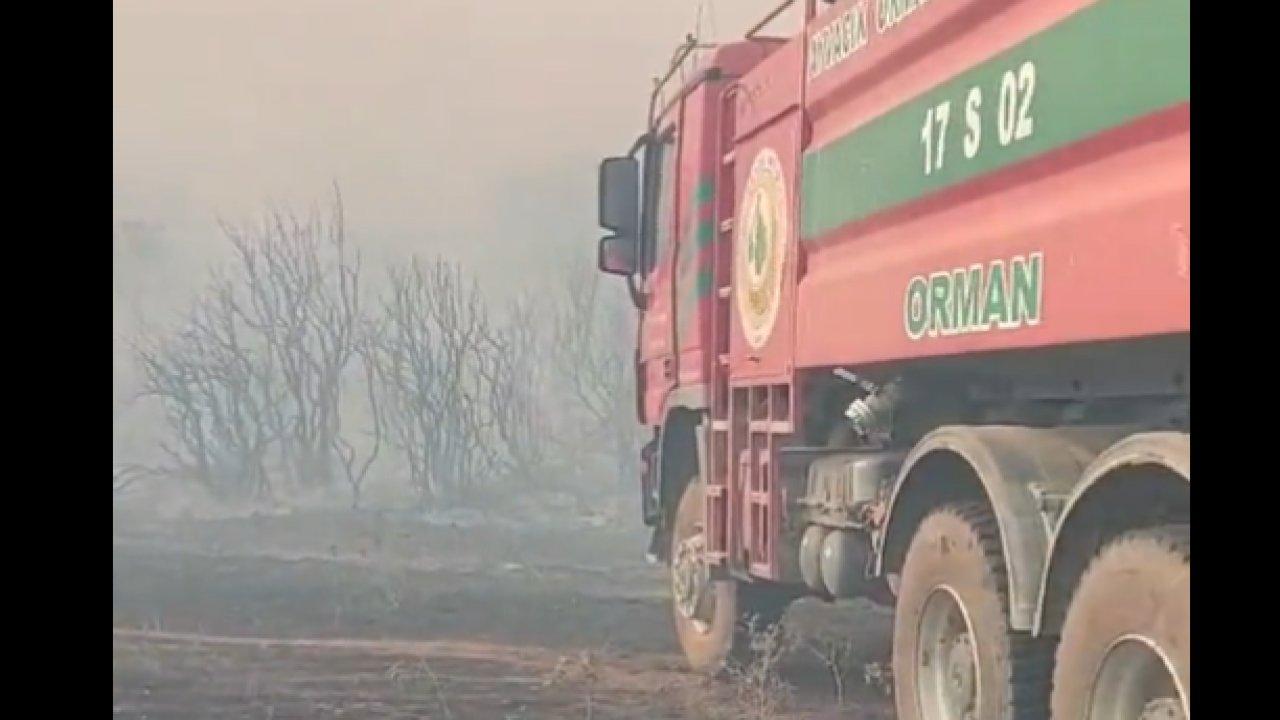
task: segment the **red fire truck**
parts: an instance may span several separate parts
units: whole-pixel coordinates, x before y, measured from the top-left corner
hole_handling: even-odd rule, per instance
[[[746,653],[746,628],[776,622],[789,602],[806,594],[830,600],[860,596],[895,606],[892,670],[899,719],[949,720],[1044,717],[1166,719],[1189,717],[1189,226],[1189,0],[801,0],[802,30],[789,38],[762,35],[780,7],[740,41],[708,47],[688,41],[655,91],[646,129],[626,156],[605,159],[600,167],[600,270],[624,276],[640,317],[635,359],[638,418],[653,434],[641,457],[642,516],[654,529],[650,552],[670,565],[674,625],[691,665],[714,671]],[[671,79],[695,50],[704,58],[683,83]]]

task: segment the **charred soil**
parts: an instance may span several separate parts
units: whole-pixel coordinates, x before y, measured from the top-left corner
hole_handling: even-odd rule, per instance
[[[148,521],[116,517],[113,541],[113,716],[120,718],[638,718],[891,718],[890,702],[863,681],[863,664],[888,657],[890,621],[886,611],[864,605],[829,607],[803,600],[790,610],[785,623],[797,640],[779,661],[775,689],[787,696],[764,704],[750,674],[711,680],[685,671],[672,634],[665,571],[643,563],[644,529],[611,523],[562,527],[504,522],[426,522],[418,515],[314,513],[215,520]],[[835,640],[843,643],[844,707],[835,703],[830,669],[820,655]]]

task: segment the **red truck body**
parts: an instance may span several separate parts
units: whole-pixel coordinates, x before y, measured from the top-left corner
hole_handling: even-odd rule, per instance
[[[650,551],[670,564],[674,627],[690,665],[710,671],[750,650],[745,622],[777,623],[795,597],[862,598],[894,606],[893,693],[901,720],[1034,717],[1189,718],[1190,365],[1190,0],[845,0],[820,7],[808,0],[795,38],[747,38],[711,49],[692,79],[652,108],[648,127],[628,157],[606,159],[601,169],[601,270],[624,276],[641,317],[636,357],[637,411],[654,436],[642,453],[643,515],[654,530]],[[696,46],[688,43],[666,79]]]
[[[885,366],[919,359],[1038,349],[1190,332],[1189,7],[1188,0],[1023,0],[846,0],[822,9],[790,40],[754,39],[715,48],[696,77],[655,113],[653,132],[668,145],[658,188],[653,271],[642,280],[648,301],[640,328],[637,372],[641,423],[659,428],[675,406],[707,411],[711,417],[708,522],[713,558],[746,552],[752,575],[777,579],[781,570],[770,548],[780,522],[777,484],[769,479],[774,450],[801,430],[803,384],[810,373]]]

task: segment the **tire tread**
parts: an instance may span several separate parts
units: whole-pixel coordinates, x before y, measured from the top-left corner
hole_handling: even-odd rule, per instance
[[[1005,717],[1015,720],[1042,720],[1048,715],[1048,701],[1053,672],[1054,642],[1048,638],[1036,638],[1027,633],[1010,630],[1006,635],[1009,645],[1009,693],[1005,701]],[[947,507],[969,525],[978,541],[1007,617],[1009,606],[1009,585],[1007,567],[1003,554],[998,523],[993,512],[984,503],[972,502]]]
[[[1180,559],[1188,568],[1190,559],[1190,523],[1167,523],[1123,532],[1100,544],[1074,587],[1072,600],[1068,608],[1056,671],[1059,675],[1054,678],[1051,705],[1055,712],[1070,716],[1082,711],[1081,698],[1088,696],[1087,683],[1080,679],[1090,677],[1095,659],[1094,654],[1107,645],[1111,633],[1124,632],[1124,622],[1103,631],[1090,630],[1094,634],[1101,634],[1102,640],[1084,640],[1072,623],[1079,602],[1099,602],[1095,595],[1098,587],[1105,587],[1108,580],[1114,582],[1115,563],[1119,562],[1122,566],[1165,567],[1168,573],[1172,567],[1160,564]],[[1079,627],[1094,627],[1085,620]]]

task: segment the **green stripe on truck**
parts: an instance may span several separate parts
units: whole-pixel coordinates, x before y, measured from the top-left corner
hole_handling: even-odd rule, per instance
[[[807,241],[873,214],[1069,144],[1189,99],[1190,0],[1102,0],[872,121],[849,134],[805,156],[803,163],[801,237]]]

